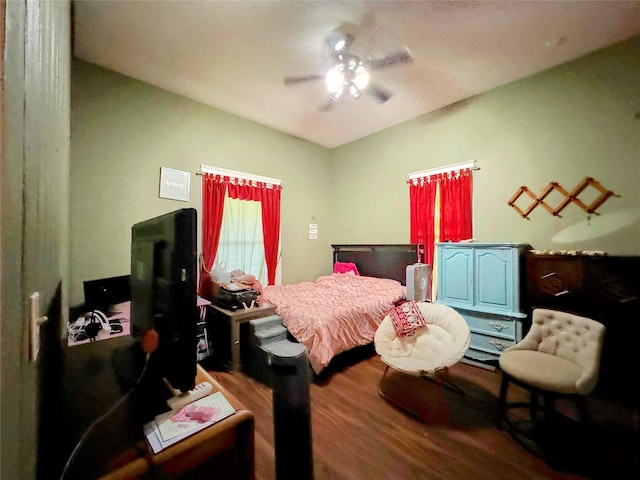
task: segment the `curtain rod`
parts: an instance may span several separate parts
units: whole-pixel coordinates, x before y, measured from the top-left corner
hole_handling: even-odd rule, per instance
[[[438,167],[421,171],[415,172],[409,174],[409,180],[411,180],[428,176],[442,173],[446,173],[454,171],[462,170],[467,168],[473,170],[481,170],[477,167],[475,159],[472,161],[462,162],[460,163],[447,165],[442,167]]]
[[[196,175],[202,175],[206,173],[230,177],[276,185],[281,185],[281,180],[279,179],[268,177],[237,171],[200,164],[200,172],[196,172]]]

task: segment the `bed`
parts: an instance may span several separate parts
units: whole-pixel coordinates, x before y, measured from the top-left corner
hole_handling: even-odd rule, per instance
[[[319,375],[336,355],[356,347],[372,343],[378,326],[390,309],[405,298],[406,290],[404,285],[406,266],[421,261],[423,249],[417,244],[387,244],[383,245],[333,245],[333,264],[354,264],[360,275],[349,272],[340,274],[336,273],[319,277],[314,281],[288,285],[272,285],[264,289],[264,301],[275,306],[277,314],[283,318],[283,323],[294,338],[307,347],[312,368]]]

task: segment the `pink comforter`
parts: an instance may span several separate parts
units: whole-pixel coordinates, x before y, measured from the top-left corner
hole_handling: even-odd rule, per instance
[[[319,374],[334,356],[349,349],[372,342],[378,326],[394,303],[405,298],[406,288],[394,280],[360,276],[348,273],[320,277],[314,282],[302,282],[297,284],[280,286],[274,285],[266,287],[264,291],[264,301],[276,306],[277,313],[283,318],[284,324],[292,335],[309,350],[310,361],[314,371]]]

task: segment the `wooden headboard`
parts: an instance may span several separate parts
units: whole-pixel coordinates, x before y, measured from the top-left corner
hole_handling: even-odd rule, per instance
[[[345,244],[341,245],[332,245],[333,251],[333,263],[340,262],[347,262],[354,263],[357,267],[360,275],[373,277],[394,279],[405,285],[406,281],[406,266],[422,261],[424,254],[424,247],[420,244]]]

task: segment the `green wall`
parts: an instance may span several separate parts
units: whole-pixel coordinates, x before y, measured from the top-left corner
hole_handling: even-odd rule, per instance
[[[200,177],[192,175],[191,201],[187,203],[158,198],[159,169],[163,166],[196,173],[201,163],[283,179],[282,216],[282,283],[310,280],[330,271],[330,243],[405,243],[409,241],[408,173],[474,159],[481,169],[474,174],[475,238],[483,242],[526,242],[539,249],[598,249],[613,254],[640,254],[640,118],[640,37],[554,69],[526,78],[333,150],[325,149],[76,59],[72,73],[71,252],[71,304],[82,302],[82,281],[129,273],[130,225],[138,221],[185,206],[200,208]],[[584,177],[592,177],[617,194],[590,216],[572,203],[556,218],[539,206],[524,220],[506,203],[522,184],[539,194],[549,182],[557,182],[570,192]],[[307,239],[307,228],[313,217],[319,225],[320,237],[317,241]],[[588,204],[596,197],[592,189],[579,196]],[[552,194],[548,203],[557,204],[562,198]],[[517,203],[524,209],[529,199]]]
[[[409,241],[408,173],[475,159],[480,169],[474,174],[475,239],[488,242],[526,242],[538,249],[585,249],[603,250],[611,254],[640,254],[640,37],[531,77],[510,84],[339,148],[333,151],[333,241],[345,243],[400,243]],[[592,177],[620,196],[611,198],[590,217],[573,203],[556,218],[539,205],[526,221],[506,203],[522,184],[538,194],[551,182],[557,182],[570,192],[584,177]],[[597,196],[591,188],[578,197],[590,204]],[[556,206],[563,197],[551,195],[548,202]],[[516,203],[523,209],[530,203],[529,196]]]
[[[283,179],[283,189],[281,210],[282,282],[291,283],[329,272],[331,267],[331,251],[328,238],[321,230],[329,218],[330,150],[211,108],[130,78],[75,59],[72,68],[72,114],[71,203],[70,305],[83,302],[83,281],[130,273],[130,228],[136,222],[180,208],[191,207],[201,210],[201,177],[194,174],[204,164]],[[159,177],[161,166],[191,172],[190,202],[184,202],[159,198]],[[308,226],[312,216],[320,223],[320,239],[308,240]]]

